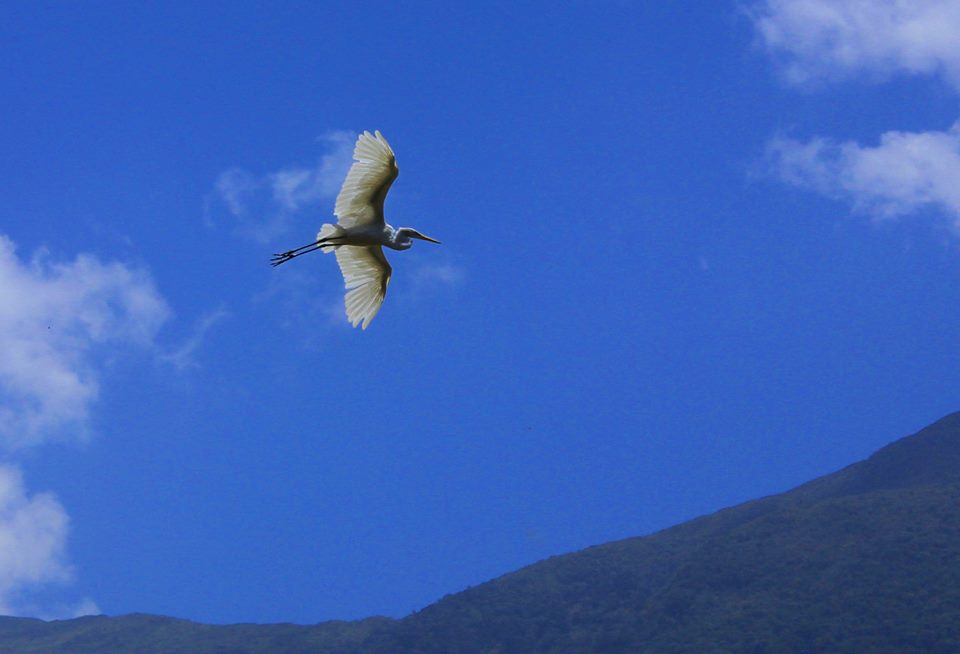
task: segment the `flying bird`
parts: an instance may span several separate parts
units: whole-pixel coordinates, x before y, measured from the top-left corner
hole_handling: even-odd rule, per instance
[[[345,282],[345,304],[347,319],[355,327],[360,323],[365,330],[381,308],[390,278],[392,269],[382,250],[383,246],[396,250],[410,249],[414,238],[436,243],[440,242],[408,227],[395,228],[384,221],[384,200],[399,171],[393,150],[380,132],[364,131],[357,139],[353,155],[354,160],[336,199],[334,214],[338,220],[337,224],[323,224],[314,242],[273,256],[270,264],[277,266],[299,256],[319,250],[325,253],[334,251]]]

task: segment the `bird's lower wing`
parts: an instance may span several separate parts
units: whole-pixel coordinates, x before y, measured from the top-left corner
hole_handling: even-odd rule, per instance
[[[376,315],[382,305],[392,270],[380,246],[347,246],[338,247],[335,252],[344,279],[347,292],[345,296],[346,316],[354,327],[361,323],[364,330]]]

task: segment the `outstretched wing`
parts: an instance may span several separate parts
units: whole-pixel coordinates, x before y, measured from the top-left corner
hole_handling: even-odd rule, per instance
[[[367,130],[358,137],[353,154],[354,161],[337,197],[334,212],[340,224],[346,227],[370,224],[384,224],[384,202],[388,191],[399,172],[394,154],[389,144],[379,131],[372,135]]]
[[[380,246],[340,246],[335,251],[338,263],[344,278],[346,290],[345,304],[348,321],[355,327],[361,322],[364,330],[379,311],[384,299],[392,269],[384,255]]]

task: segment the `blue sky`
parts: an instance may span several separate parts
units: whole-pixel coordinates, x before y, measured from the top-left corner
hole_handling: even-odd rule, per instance
[[[48,617],[147,611],[212,622],[307,622],[381,614],[401,616],[443,596],[554,554],[652,531],[828,473],[958,408],[960,292],[960,46],[960,5],[955,1],[759,0],[739,3],[489,3],[438,9],[433,3],[84,3],[5,3],[0,10],[0,235],[0,540],[0,612]],[[387,219],[443,240],[390,255],[395,271],[385,306],[367,331],[352,330],[342,316],[342,281],[333,258],[314,255],[272,270],[269,254],[307,243],[330,215],[357,131],[380,129],[394,146],[402,172],[387,201]]]

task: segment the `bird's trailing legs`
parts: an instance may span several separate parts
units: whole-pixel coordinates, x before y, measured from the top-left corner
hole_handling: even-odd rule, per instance
[[[329,242],[333,239],[328,237],[286,252],[274,254],[271,260],[271,265],[275,267],[285,262],[304,254],[318,250],[324,247],[331,247],[338,244]]]

